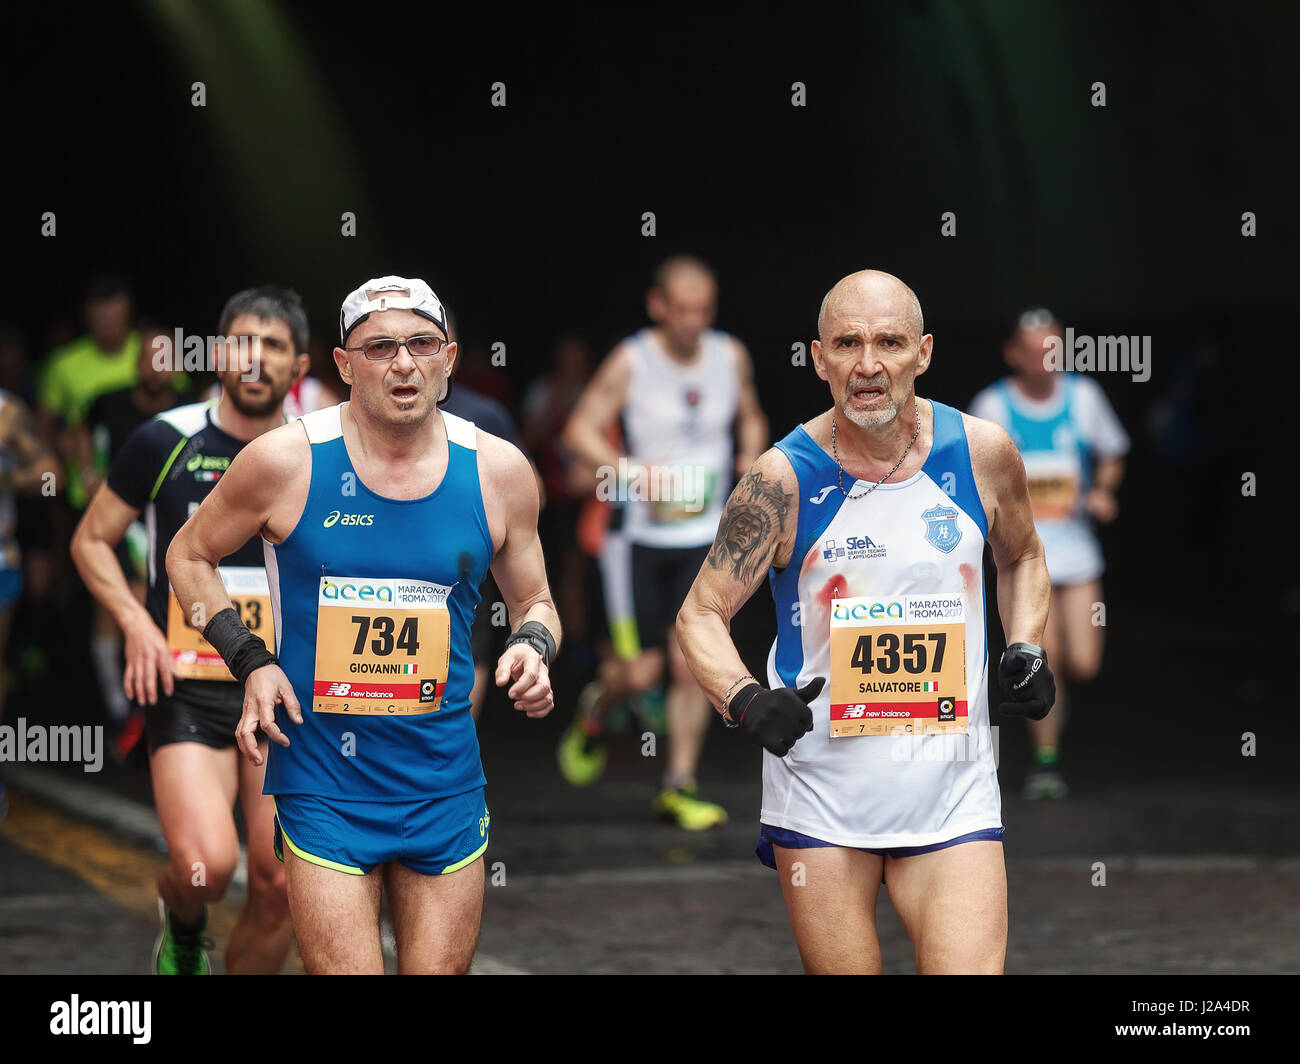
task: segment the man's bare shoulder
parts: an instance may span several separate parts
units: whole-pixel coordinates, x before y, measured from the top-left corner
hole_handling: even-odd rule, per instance
[[[606,384],[625,384],[631,377],[635,348],[631,338],[625,338],[617,343],[603,359],[597,369],[596,376],[605,380]]]
[[[963,412],[962,417],[970,455],[972,472],[975,478],[977,488],[990,516],[1002,500],[1022,495],[1026,491],[1023,460],[1006,430],[996,423]]]
[[[720,333],[731,357],[733,365],[738,372],[746,372],[752,367],[752,357],[745,343],[734,335],[727,333]]]
[[[535,488],[535,479],[529,459],[515,444],[476,426],[476,444],[480,471],[486,481],[499,490],[507,490],[518,486],[517,482],[521,479],[528,485]]]
[[[973,469],[986,475],[993,475],[1000,470],[1017,469],[1021,464],[1019,453],[1006,430],[994,422],[962,412],[962,419],[972,463]]]
[[[310,446],[304,427],[297,420],[264,433],[248,443],[241,449],[237,459],[243,473],[279,485],[290,483],[305,470],[309,470]]]
[[[794,498],[798,491],[797,476],[788,456],[781,450],[774,446],[766,450],[754,461],[749,470],[737,485],[737,493],[743,485],[747,491],[762,490],[777,490]]]

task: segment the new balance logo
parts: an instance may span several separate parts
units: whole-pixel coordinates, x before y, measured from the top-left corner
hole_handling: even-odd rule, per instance
[[[331,684],[325,693],[326,696],[345,696],[349,694],[350,688],[350,683],[340,683],[336,682]]]
[[[809,497],[808,501],[816,505],[823,503],[828,494],[834,490],[834,485],[823,487],[818,495],[813,497]]]

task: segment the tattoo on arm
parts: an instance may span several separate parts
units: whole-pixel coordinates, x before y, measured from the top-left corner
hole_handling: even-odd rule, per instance
[[[706,561],[716,570],[729,572],[742,583],[749,584],[770,556],[773,539],[784,534],[793,498],[776,479],[765,478],[761,472],[749,472],[738,484],[721,518],[716,538]]]

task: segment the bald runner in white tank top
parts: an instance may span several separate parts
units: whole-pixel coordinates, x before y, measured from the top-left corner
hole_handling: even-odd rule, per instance
[[[933,401],[934,444],[920,471],[900,483],[883,483],[860,499],[847,499],[837,485],[838,466],[801,425],[775,445],[790,460],[798,480],[798,527],[790,566],[769,573],[779,630],[768,658],[768,687],[798,689],[817,676],[829,681],[811,705],[814,726],[782,759],[765,750],[761,822],[837,845],[860,848],[928,847],[974,832],[1001,828],[1000,799],[987,702],[987,654],[983,564],[987,517],[977,492],[961,413]],[[863,493],[870,483],[844,477],[844,492]],[[953,729],[942,734],[915,734],[934,726]],[[890,734],[891,729],[911,726],[914,734]],[[941,643],[946,658],[935,668]],[[832,667],[832,640],[838,647]]]

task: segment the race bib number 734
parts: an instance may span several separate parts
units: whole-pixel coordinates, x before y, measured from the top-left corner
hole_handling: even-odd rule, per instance
[[[449,675],[450,619],[447,602],[451,587],[416,580],[332,577],[322,577],[318,593],[316,651],[312,707],[315,712],[368,715],[413,715],[439,711]]]
[[[964,597],[957,595],[839,598],[832,601],[830,637],[830,738],[891,734],[927,734],[968,731]]]

